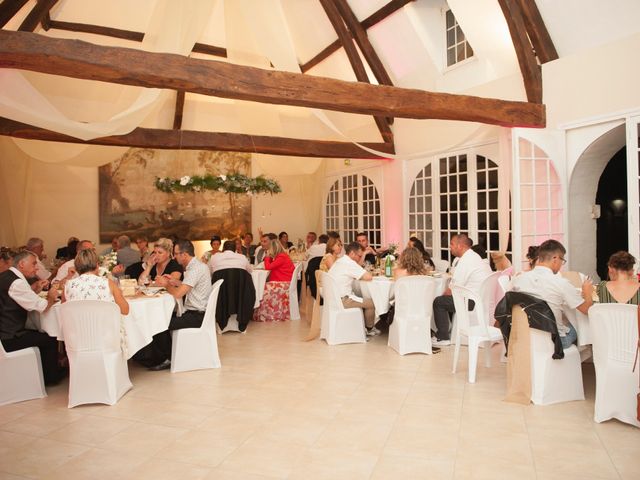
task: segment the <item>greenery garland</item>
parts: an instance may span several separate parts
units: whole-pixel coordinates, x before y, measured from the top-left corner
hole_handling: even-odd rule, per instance
[[[184,176],[178,179],[174,179],[166,177],[160,178],[156,178],[155,185],[157,189],[167,193],[180,192],[199,192],[205,190],[209,190],[235,194],[244,193],[250,194],[279,193],[282,191],[280,186],[277,181],[265,177],[261,175],[257,177],[253,178],[237,173],[229,173],[231,174],[217,176],[209,174],[202,176],[197,175],[191,176]]]

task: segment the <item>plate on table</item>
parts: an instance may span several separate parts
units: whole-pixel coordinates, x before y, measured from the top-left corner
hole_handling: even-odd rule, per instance
[[[145,287],[141,289],[142,293],[143,293],[148,296],[152,296],[164,291],[165,291],[165,287]]]

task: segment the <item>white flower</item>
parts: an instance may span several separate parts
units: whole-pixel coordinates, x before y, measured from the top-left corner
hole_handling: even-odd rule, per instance
[[[249,196],[253,196],[253,193],[251,191],[247,191],[246,194]]]
[[[185,186],[190,182],[191,178],[190,176],[182,176],[180,180],[180,184],[181,186]]]
[[[220,175],[219,177],[222,181],[226,181],[227,180],[227,176],[225,175]]]

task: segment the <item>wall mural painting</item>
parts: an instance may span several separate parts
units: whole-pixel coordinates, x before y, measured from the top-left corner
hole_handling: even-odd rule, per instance
[[[186,173],[204,175],[225,175],[231,173],[251,175],[251,155],[246,153],[183,150],[179,151],[131,148],[120,158],[99,168],[100,209],[100,243],[109,243],[115,235],[126,234],[133,239],[139,235],[144,235],[152,241],[161,237],[175,236],[192,240],[207,240],[215,233],[223,238],[232,238],[251,229],[251,196],[244,194],[227,193],[223,191],[176,191],[168,193],[158,190],[154,184],[155,178],[182,177]]]

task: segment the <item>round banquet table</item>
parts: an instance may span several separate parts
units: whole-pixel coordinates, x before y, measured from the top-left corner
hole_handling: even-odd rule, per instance
[[[374,276],[372,281],[365,281],[359,280],[354,283],[356,294],[360,294],[363,298],[371,298],[374,304],[376,317],[389,312],[390,302],[393,297],[393,293],[394,279],[382,276]],[[450,278],[448,275],[433,277],[437,281],[435,293],[435,297],[443,294],[446,288]]]
[[[130,307],[129,314],[122,317],[123,345],[126,350],[127,358],[131,358],[136,352],[151,342],[154,335],[168,329],[175,303],[174,297],[167,293],[154,296],[146,296],[126,297]],[[30,326],[62,341],[64,340],[59,307],[60,303],[57,303],[44,313],[30,312],[29,317]]]

